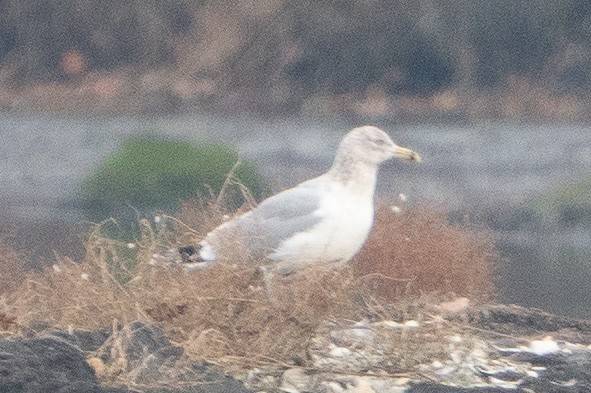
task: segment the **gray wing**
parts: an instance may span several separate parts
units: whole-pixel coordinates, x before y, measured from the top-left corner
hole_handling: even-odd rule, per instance
[[[314,183],[310,184],[303,183],[299,186],[286,190],[267,199],[250,212],[235,219],[227,229],[237,230],[244,241],[244,245],[251,255],[258,257],[266,256],[275,249],[285,240],[300,232],[307,231],[316,225],[323,219],[318,210],[322,196],[320,187],[314,187]]]

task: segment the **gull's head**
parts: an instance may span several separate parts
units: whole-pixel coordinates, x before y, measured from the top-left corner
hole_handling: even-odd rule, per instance
[[[397,158],[419,162],[421,161],[421,157],[415,152],[407,148],[396,145],[386,133],[377,127],[368,125],[356,128],[350,131],[343,139],[339,147],[339,153],[354,154],[356,160],[363,161],[373,165],[378,165],[382,162],[390,158]]]

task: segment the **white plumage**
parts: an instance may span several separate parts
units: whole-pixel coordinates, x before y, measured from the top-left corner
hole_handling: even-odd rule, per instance
[[[277,194],[265,200],[254,209],[223,224],[212,231],[197,246],[182,247],[180,251],[185,262],[194,263],[201,267],[225,258],[224,251],[232,247],[242,247],[251,257],[268,259],[281,273],[286,274],[306,265],[317,263],[341,263],[349,261],[361,248],[366,240],[373,222],[374,210],[374,193],[378,168],[382,162],[392,157],[420,161],[419,155],[411,150],[398,146],[378,127],[364,126],[351,130],[341,141],[332,166],[328,172]]]

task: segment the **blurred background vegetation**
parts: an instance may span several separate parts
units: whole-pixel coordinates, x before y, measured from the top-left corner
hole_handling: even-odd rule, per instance
[[[5,108],[38,107],[51,110],[116,111],[149,113],[187,111],[203,108],[224,111],[241,110],[269,114],[301,113],[423,117],[498,118],[587,119],[591,84],[591,3],[585,0],[548,0],[544,1],[484,0],[353,0],[308,2],[295,0],[150,1],[80,0],[1,0],[0,5],[0,106]]]
[[[79,193],[85,207],[84,211],[89,219],[98,222],[111,217],[137,223],[137,213],[149,213],[158,210],[174,211],[179,208],[182,201],[198,198],[209,200],[218,198],[223,192],[224,201],[228,208],[235,210],[246,202],[246,196],[241,191],[242,185],[255,200],[261,197],[264,189],[263,180],[252,163],[241,161],[237,152],[222,144],[202,144],[195,146],[188,142],[155,137],[131,138],[124,142],[118,150],[113,153],[91,174],[82,182]]]
[[[217,193],[239,155],[244,163],[236,177],[253,191],[255,199],[321,173],[330,163],[335,146],[345,130],[363,123],[375,123],[424,155],[426,161],[419,167],[396,166],[394,173],[384,168],[378,196],[410,195],[411,201],[431,201],[442,205],[454,222],[473,222],[492,229],[503,260],[498,269],[502,299],[576,315],[590,316],[591,186],[591,7],[589,0],[339,0],[302,1],[298,0],[0,0],[0,173],[0,237],[9,234],[18,251],[7,259],[29,258],[33,264],[52,263],[54,251],[82,258],[79,221],[127,214],[130,222],[151,211],[173,212],[185,199]],[[238,193],[231,207],[242,203]]]

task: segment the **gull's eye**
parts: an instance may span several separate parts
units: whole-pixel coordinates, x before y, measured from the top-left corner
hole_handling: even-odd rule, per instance
[[[374,139],[373,142],[378,145],[381,146],[386,145],[386,141],[383,139]]]

